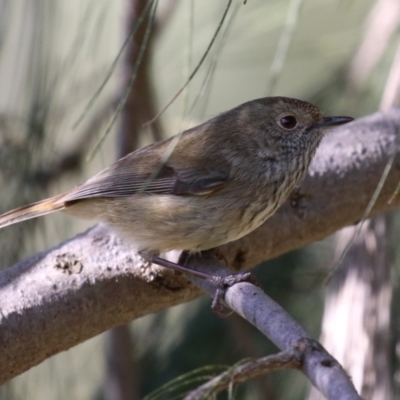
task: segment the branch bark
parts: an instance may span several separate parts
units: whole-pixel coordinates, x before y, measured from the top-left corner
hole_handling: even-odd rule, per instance
[[[354,385],[365,398],[371,400],[381,400],[393,398],[392,389],[392,378],[390,357],[391,343],[391,303],[392,297],[391,262],[386,238],[387,228],[384,216],[379,216],[371,220],[367,220],[353,246],[345,257],[339,271],[334,276],[326,295],[324,316],[322,326],[321,343],[334,354],[353,379]],[[336,253],[339,257],[349,239],[354,233],[354,227],[348,227],[340,231],[336,236]],[[312,392],[307,400],[316,400],[320,398],[320,393]]]
[[[277,354],[272,358],[274,362],[269,357],[250,362],[232,369],[215,380],[211,380],[187,395],[184,400],[195,400],[215,395],[220,391],[226,388],[229,383],[237,383],[258,375],[264,374],[274,369],[293,368],[301,370],[318,390],[329,400],[361,400],[350,378],[340,364],[285,311],[273,300],[264,293],[261,288],[246,282],[236,284],[227,289],[224,297],[227,306],[252,324],[273,342],[283,352]],[[204,263],[207,265],[207,270],[211,270],[214,275],[229,275],[229,270],[222,267],[209,252],[201,255],[191,257],[191,267],[196,270],[205,271]],[[205,292],[214,297],[217,288],[208,282],[195,277],[189,278]]]
[[[112,327],[120,325],[139,317],[194,298],[200,294],[200,290],[183,277],[153,266],[149,267],[131,250],[129,244],[120,240],[105,226],[99,225],[54,248],[30,257],[0,273],[0,342],[2,350],[0,358],[0,383],[12,378],[54,354],[69,348]],[[337,130],[325,138],[307,178],[275,216],[256,231],[236,242],[221,247],[217,250],[225,257],[229,266],[236,270],[252,267],[262,261],[327,236],[342,227],[359,221],[374,191],[389,157],[396,148],[397,135],[400,130],[400,108],[366,117]],[[389,205],[388,201],[400,179],[400,156],[396,156],[392,169],[373,209],[373,214],[386,211],[400,204],[398,197]]]

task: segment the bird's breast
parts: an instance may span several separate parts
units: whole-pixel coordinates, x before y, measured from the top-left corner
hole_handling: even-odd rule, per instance
[[[286,174],[274,177],[268,176],[265,181],[261,181],[257,188],[254,188],[253,195],[249,200],[244,208],[241,212],[240,224],[238,226],[240,232],[238,237],[241,237],[249,233],[264,223],[267,219],[271,217],[286,199],[297,181],[295,182]]]

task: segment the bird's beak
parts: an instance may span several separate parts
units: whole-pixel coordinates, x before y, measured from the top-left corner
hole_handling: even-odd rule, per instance
[[[319,123],[314,125],[313,128],[321,129],[327,129],[335,127],[339,125],[345,124],[354,120],[352,117],[342,116],[335,116],[331,117],[324,117],[322,122]]]

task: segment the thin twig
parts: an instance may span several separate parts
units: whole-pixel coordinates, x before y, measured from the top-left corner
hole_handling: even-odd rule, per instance
[[[301,362],[297,353],[281,352],[276,354],[244,362],[233,366],[226,371],[215,377],[191,392],[183,400],[199,400],[209,398],[211,396],[215,396],[220,392],[227,389],[230,385],[244,382],[248,380],[268,373],[276,370],[289,369],[301,369]]]
[[[278,43],[277,49],[270,69],[268,82],[266,92],[266,96],[272,95],[275,90],[278,80],[284,66],[290,45],[291,45],[298,22],[303,0],[291,0],[284,27]]]
[[[184,90],[188,85],[197,73],[210,51],[222,27],[232,2],[232,0],[228,0],[228,2],[220,22],[206,50],[199,62],[185,83],[172,98],[160,112],[156,114],[156,116],[143,125],[147,126],[155,122],[170,106],[176,99]]]
[[[94,93],[84,109],[81,115],[73,125],[72,129],[76,129],[81,122],[84,118],[87,113],[92,107],[95,101],[111,77],[114,72],[119,61],[126,48],[129,44],[136,33],[142,22],[143,22],[151,8],[155,0],[150,0],[147,4],[145,9],[134,25],[129,35],[126,39],[110,67],[108,72],[105,77],[102,83],[99,87]]]
[[[146,28],[145,34],[142,42],[140,48],[136,63],[133,67],[130,79],[122,99],[119,103],[114,115],[103,134],[100,137],[97,142],[94,146],[90,151],[87,157],[87,161],[91,161],[96,152],[103,142],[112,128],[120,113],[124,107],[129,96],[131,90],[135,81],[138,69],[143,59],[144,53],[146,49],[149,38],[154,21],[158,2],[158,0],[153,1],[154,4],[148,24]]]

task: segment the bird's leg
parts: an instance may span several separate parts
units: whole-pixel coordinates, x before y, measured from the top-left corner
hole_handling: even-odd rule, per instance
[[[146,254],[144,257],[146,261],[177,271],[184,273],[191,274],[191,275],[204,279],[211,280],[215,277],[213,275],[194,270],[189,268],[170,261],[153,254]]]
[[[178,263],[171,262],[156,255],[150,254],[145,254],[145,259],[149,262],[171,269],[207,280],[217,288],[212,302],[212,308],[219,316],[224,317],[231,315],[222,312],[224,309],[223,302],[224,296],[227,289],[237,283],[244,282],[255,283],[255,280],[249,272],[243,272],[235,274],[231,274],[223,276],[206,273],[191,269],[185,266],[191,255],[187,252],[183,252],[180,257]]]

